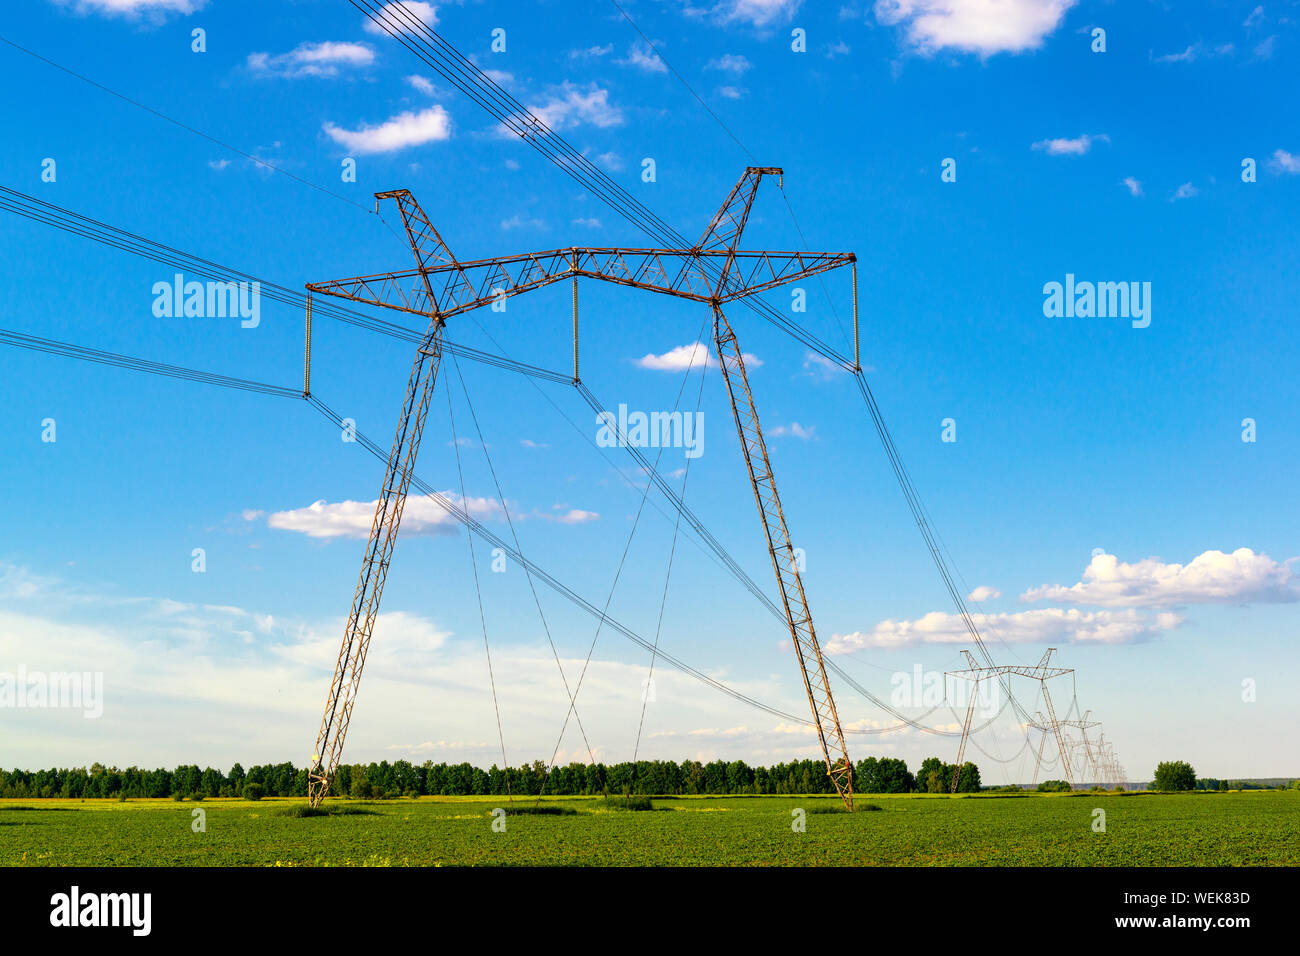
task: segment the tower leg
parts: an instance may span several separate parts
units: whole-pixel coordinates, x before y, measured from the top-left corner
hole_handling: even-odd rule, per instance
[[[715,304],[714,309],[714,336],[719,360],[778,583],[789,628],[831,780],[846,806],[852,809],[852,770],[793,548],[781,506],[742,355],[735,334]]]
[[[1038,780],[1038,776],[1040,772],[1044,748],[1047,737],[1047,733],[1046,728],[1042,728],[1039,747],[1037,752],[1034,772],[1031,785],[1036,787]]]
[[[398,425],[354,597],[308,772],[308,796],[312,806],[318,806],[326,795],[339,761],[398,531],[441,358],[442,320],[435,317],[414,361],[401,418]]]
[[[965,751],[970,731],[975,703],[978,696],[979,677],[974,679],[964,719],[962,732],[951,784],[950,793],[958,792],[961,770],[964,760]]]

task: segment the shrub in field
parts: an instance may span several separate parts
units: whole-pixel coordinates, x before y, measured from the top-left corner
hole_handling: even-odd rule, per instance
[[[243,798],[252,801],[257,801],[263,798],[264,793],[264,789],[262,785],[254,782],[245,784],[243,791]]]
[[[175,802],[181,802],[185,800],[185,795],[178,791],[172,795]]]
[[[1042,792],[1071,792],[1072,788],[1068,782],[1061,780],[1048,780],[1037,785],[1037,791]]]

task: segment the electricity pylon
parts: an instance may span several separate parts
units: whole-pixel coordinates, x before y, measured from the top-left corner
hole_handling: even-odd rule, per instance
[[[1073,673],[1073,669],[1050,667],[1050,659],[1056,648],[1048,648],[1038,663],[1032,666],[1022,665],[979,665],[969,651],[962,650],[969,666],[966,670],[947,672],[948,675],[970,680],[973,684],[966,712],[954,771],[952,777],[951,792],[957,792],[974,710],[979,682],[989,677],[1021,676],[1039,680],[1042,684],[1042,692],[1048,708],[1055,721],[1055,714],[1047,684],[1048,679]],[[1058,728],[1056,733],[1060,748],[1063,754],[1066,749]]]
[[[857,361],[856,258],[852,253],[744,251],[737,248],[763,175],[782,175],[780,168],[748,167],[698,242],[690,248],[571,247],[521,255],[461,262],[455,258],[408,189],[377,193],[376,200],[395,199],[416,263],[415,269],[308,284],[308,291],[418,315],[428,319],[428,327],[417,350],[351,608],[308,772],[308,795],[313,806],[322,802],[338,767],[418,451],[441,358],[443,329],[447,319],[568,278],[574,280],[574,381],[578,382],[576,278],[591,278],[709,304],[714,316],[714,337],[749,472],[828,773],[846,805],[852,806],[852,770],[762,435],[738,342],[722,313],[722,305],[842,266],[853,266],[854,285],[855,365]]]
[[[1085,711],[1079,719],[1059,721],[1061,726],[1074,728],[1079,730],[1081,739],[1075,743],[1074,749],[1083,751],[1085,760],[1084,769],[1093,775],[1093,783],[1100,782],[1100,768],[1097,762],[1092,745],[1087,736],[1087,730],[1101,725],[1099,721],[1089,721],[1090,711]]]
[[[1097,747],[1097,758],[1108,783],[1113,787],[1123,786],[1124,780],[1124,771],[1114,753],[1113,747],[1103,733],[1098,736]]]

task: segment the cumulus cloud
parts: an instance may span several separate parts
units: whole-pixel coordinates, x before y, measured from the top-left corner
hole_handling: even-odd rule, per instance
[[[431,142],[445,140],[451,137],[451,119],[443,107],[436,105],[419,112],[403,112],[378,125],[365,125],[355,130],[349,130],[330,123],[324,124],[323,130],[332,139],[353,153],[366,154],[390,152]]]
[[[710,348],[701,342],[676,347],[658,355],[650,353],[637,360],[635,364],[641,368],[664,371],[682,371],[688,368],[698,369],[707,364],[711,367],[716,366],[716,360],[713,356]],[[760,367],[763,363],[755,356],[749,353],[742,353],[746,365],[752,368]]]
[[[134,18],[144,18],[158,23],[171,14],[189,15],[205,7],[208,0],[55,0],[61,6],[70,6],[79,14],[96,14]]]
[[[1270,162],[1270,166],[1274,171],[1290,174],[1300,174],[1300,155],[1296,155],[1282,149],[1277,149],[1274,153]]]
[[[730,54],[725,54],[708,62],[705,68],[719,70],[741,75],[751,68],[751,63],[744,55]]]
[[[1192,198],[1199,194],[1199,191],[1190,181],[1179,186],[1170,199],[1171,202],[1183,199]]]
[[[815,440],[815,426],[802,426],[797,422],[793,422],[789,425],[780,425],[768,430],[769,435],[775,437],[783,437],[787,436],[805,440]]]
[[[992,599],[996,599],[1002,596],[999,590],[990,586],[981,585],[972,590],[968,596],[968,600],[975,602],[983,602]]]
[[[1071,586],[1047,585],[1026,591],[1019,600],[1026,603],[1048,600],[1064,603],[1108,607],[1134,607],[1153,608],[1200,604],[1236,604],[1295,601],[1300,599],[1300,589],[1290,567],[1247,548],[1240,548],[1229,554],[1216,550],[1205,551],[1186,565],[1163,562],[1155,556],[1133,563],[1120,562],[1115,555],[1104,553],[1094,556],[1079,582]]]
[[[361,502],[349,500],[331,504],[319,499],[308,507],[271,513],[267,518],[267,525],[272,528],[297,532],[316,538],[348,537],[367,538],[376,512],[377,501]],[[401,529],[404,534],[452,534],[459,522],[435,501],[425,496],[411,496],[407,500],[403,514]],[[495,499],[470,497],[462,501],[454,492],[442,492],[443,497],[465,508],[471,516],[480,519],[499,517],[501,513],[500,505]]]
[[[801,367],[807,375],[815,380],[825,382],[837,378],[844,370],[837,364],[820,353],[807,350]]]
[[[801,6],[803,0],[722,0],[713,6],[709,12],[718,21],[723,23],[742,22],[757,27],[765,27],[774,23],[788,21]]]
[[[1109,143],[1109,138],[1106,134],[1092,135],[1084,134],[1072,139],[1066,138],[1055,138],[1042,140],[1032,144],[1032,149],[1045,152],[1052,156],[1069,155],[1074,156],[1086,154],[1095,142],[1102,142]]]
[[[1140,181],[1130,175],[1122,181],[1123,185],[1127,188],[1132,196],[1137,197],[1143,195],[1142,185]]]
[[[403,33],[414,33],[419,31],[419,24],[414,23],[412,18],[422,21],[424,26],[436,27],[438,23],[437,10],[433,4],[419,0],[400,0],[400,2],[385,3],[374,15],[381,22],[377,24],[374,19],[367,15],[363,25],[366,32],[377,35],[388,35],[388,32],[380,23],[387,25],[389,29]]]
[[[374,61],[374,51],[365,44],[346,42],[325,41],[318,43],[304,43],[286,53],[274,55],[264,52],[253,52],[246,58],[247,67],[254,73],[294,78],[307,76],[325,78],[337,76],[342,68],[365,67]]]
[[[626,58],[616,61],[620,64],[630,66],[648,73],[667,73],[667,67],[662,58],[646,43],[636,42],[630,46]]]
[[[885,26],[905,25],[907,42],[921,53],[931,53],[947,47],[986,56],[1004,52],[1016,53],[1040,47],[1047,36],[1056,30],[1068,10],[1075,5],[1075,0],[877,0],[873,8],[876,19]]]
[[[529,113],[548,128],[557,131],[582,125],[590,125],[599,128],[607,128],[623,124],[622,110],[609,102],[609,92],[593,83],[581,86],[566,81],[551,91],[543,102],[528,106]],[[514,132],[503,128],[503,135],[515,136]]]
[[[421,75],[414,74],[406,77],[406,82],[418,91],[431,97],[437,93],[437,87],[427,78]]]
[[[1135,610],[1082,611],[1076,608],[1045,608],[1026,611],[981,616],[981,630],[1009,643],[1129,643],[1151,639],[1178,626],[1183,619],[1170,612],[1147,615]],[[927,644],[970,644],[971,638],[962,616],[943,612],[931,612],[915,620],[884,620],[871,630],[833,635],[826,648],[828,653],[843,654],[866,648],[888,649]]]

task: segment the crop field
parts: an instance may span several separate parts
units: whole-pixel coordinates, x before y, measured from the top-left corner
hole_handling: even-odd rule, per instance
[[[575,797],[543,800],[544,812],[527,812],[536,798],[454,797],[374,801],[330,801],[328,815],[301,816],[304,800],[207,800],[202,802],[61,800],[0,801],[0,864],[11,866],[199,866],[670,865],[1044,865],[1079,866],[1212,865],[1300,865],[1300,792],[1234,792],[1230,793],[1101,795],[858,796],[858,811],[848,815],[827,797],[759,796],[655,798],[651,809],[630,810],[599,798]],[[1097,809],[1104,810],[1105,832],[1094,831]]]

